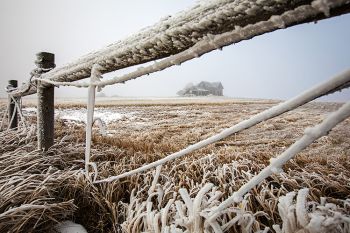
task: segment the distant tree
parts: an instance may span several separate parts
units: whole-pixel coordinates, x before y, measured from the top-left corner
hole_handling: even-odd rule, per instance
[[[96,97],[106,97],[106,94],[102,92],[98,92],[96,95]]]
[[[190,83],[186,84],[184,88],[176,93],[178,94],[176,95],[180,95],[180,96],[184,95],[187,91],[188,90],[194,87],[194,85],[191,81]]]

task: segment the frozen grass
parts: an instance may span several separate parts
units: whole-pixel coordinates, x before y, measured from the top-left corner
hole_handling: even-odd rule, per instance
[[[163,166],[156,182],[154,181],[155,171],[150,171],[107,184],[93,185],[85,179],[82,170],[84,166],[84,144],[85,134],[83,126],[60,120],[56,122],[56,144],[45,154],[36,151],[35,137],[24,132],[0,133],[0,166],[0,232],[13,231],[29,231],[34,228],[38,231],[45,232],[59,221],[72,220],[85,226],[89,232],[132,232],[178,230],[193,231],[207,229],[211,232],[216,226],[203,226],[209,209],[218,205],[268,164],[270,158],[279,154],[301,136],[305,128],[317,124],[330,112],[338,108],[340,104],[311,103],[274,119],[263,122],[254,127]],[[268,228],[277,230],[281,227],[287,232],[287,225],[296,230],[306,226],[317,229],[317,219],[333,219],[337,226],[328,225],[339,232],[346,232],[346,222],[350,212],[349,205],[345,200],[350,198],[350,161],[350,121],[349,118],[327,135],[321,138],[283,167],[284,173],[271,176],[250,192],[241,203],[234,205],[217,219],[224,232],[251,232]],[[107,125],[112,134],[105,136],[94,133],[91,160],[98,165],[99,179],[120,174],[156,160],[185,147],[267,108],[272,106],[270,102],[260,103],[252,101],[248,103],[223,103],[219,105],[210,104],[142,105],[110,106],[108,110],[134,112],[133,119],[121,120]],[[308,194],[296,194],[304,188],[308,188]],[[291,224],[285,214],[296,217]],[[35,117],[27,119],[34,123]],[[299,209],[298,215],[294,210]]]

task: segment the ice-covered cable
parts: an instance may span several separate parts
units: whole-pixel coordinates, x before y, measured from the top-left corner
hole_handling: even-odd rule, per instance
[[[70,64],[42,75],[42,78],[55,85],[67,85],[79,87],[88,87],[88,83],[70,83],[88,76],[92,62],[105,66],[101,69],[104,73],[111,71],[109,67],[115,66],[128,67],[149,61],[156,60],[160,57],[166,57],[172,54],[177,54],[154,65],[145,68],[141,68],[136,71],[126,75],[102,82],[95,85],[104,86],[122,82],[139,77],[143,75],[158,71],[202,55],[213,50],[268,32],[303,22],[308,19],[313,18],[319,18],[321,13],[328,16],[331,9],[343,6],[347,4],[347,0],[315,0],[310,2],[312,4],[290,6],[286,6],[292,3],[285,2],[286,11],[280,15],[272,15],[269,20],[261,21],[254,21],[249,24],[245,23],[242,27],[238,26],[223,30],[223,33],[218,32],[214,35],[210,33],[212,23],[217,21],[218,25],[223,23],[223,18],[230,17],[226,14],[233,14],[234,18],[240,16],[240,9],[239,5],[244,5],[243,1],[234,1],[226,5],[222,5],[218,11],[210,11],[210,9],[197,8],[203,11],[214,12],[214,21],[208,17],[204,17],[195,24],[187,25],[180,29],[176,29],[177,25],[171,25],[173,18],[169,21],[160,23],[158,26],[163,25],[174,29],[167,32],[163,35],[159,30],[161,36],[156,34],[152,37],[142,36],[143,32],[138,35],[141,37],[132,41],[143,44],[130,47],[130,42],[125,41],[109,47],[102,51],[91,54],[91,58],[98,54],[102,55],[95,59],[89,58],[83,58],[77,61],[81,63]],[[193,30],[193,33],[190,36],[208,31],[201,36],[197,38],[190,43],[192,45],[180,46],[182,49],[175,53],[172,51],[163,56],[157,55],[170,46],[175,46],[182,41],[174,40],[173,36],[177,37],[183,33],[188,33]],[[252,15],[256,14],[260,11],[265,11],[263,3],[252,2],[251,7],[256,10],[253,10],[248,7],[242,14]],[[153,59],[146,55],[150,52],[155,54]],[[154,32],[160,29],[158,28],[150,29],[150,35]],[[132,56],[132,58],[125,58],[118,57],[118,54],[124,56]],[[193,29],[199,24],[200,30]],[[158,49],[153,49],[148,46],[156,46]],[[217,3],[210,5],[215,9]],[[20,95],[21,91],[13,94]],[[62,78],[67,75],[71,78]],[[144,62],[140,62],[145,58],[142,57],[146,57]],[[187,37],[180,37],[187,40]],[[232,8],[232,12],[228,10]]]
[[[272,160],[271,159],[270,165],[265,168],[245,184],[237,191],[230,197],[223,202],[215,209],[211,213],[212,219],[215,219],[223,210],[227,208],[234,203],[240,201],[243,196],[269,176],[274,173],[275,168],[282,168],[283,165],[291,159],[298,153],[304,149],[316,140],[321,137],[327,135],[330,130],[334,128],[337,124],[341,122],[350,116],[350,100],[336,111],[332,113],[324,120],[319,124],[311,128],[306,128],[304,135],[279,156]]]
[[[291,99],[271,108],[260,113],[231,127],[224,130],[222,132],[188,147],[182,150],[172,154],[164,158],[141,167],[119,175],[110,177],[102,180],[96,181],[96,183],[109,182],[141,172],[142,172],[165,163],[183,156],[194,151],[204,147],[212,143],[216,142],[233,134],[243,130],[251,127],[261,122],[279,115],[311,101],[326,93],[335,88],[340,86],[344,83],[350,81],[350,70],[348,70],[321,84],[316,86],[305,92]]]

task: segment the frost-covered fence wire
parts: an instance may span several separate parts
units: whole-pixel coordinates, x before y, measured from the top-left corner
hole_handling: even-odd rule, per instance
[[[298,153],[304,149],[316,140],[321,137],[327,135],[330,130],[334,128],[337,124],[341,122],[350,116],[350,100],[336,111],[332,113],[324,120],[319,124],[311,128],[307,128],[304,133],[304,135],[279,156],[270,160],[270,165],[266,167],[257,175],[244,185],[236,192],[230,197],[220,204],[221,205],[210,214],[214,220],[216,214],[220,214],[221,211],[229,207],[232,203],[240,201],[244,195],[261,182],[266,178],[274,173],[280,173],[284,164],[293,158]]]
[[[257,1],[241,0],[214,0],[200,2],[197,6],[162,20],[153,26],[145,29],[139,33],[113,44],[99,51],[87,55],[76,61],[55,69],[42,75],[41,78],[57,82],[70,82],[89,77],[93,64],[100,64],[101,72],[105,73],[177,54],[201,42],[202,52],[196,51],[192,54],[184,55],[185,60],[224,46],[268,32],[306,22],[313,21],[350,12],[350,2],[346,0],[326,0],[302,1],[272,0]],[[35,92],[35,86],[28,89],[28,85],[24,85],[24,89],[14,92],[13,95],[27,95]],[[223,38],[222,45],[215,35],[223,35],[233,33],[231,38]],[[110,83],[122,82],[117,78]],[[157,69],[165,69],[157,65]],[[181,60],[175,63],[180,64]]]
[[[102,180],[97,181],[96,183],[109,182],[123,178],[137,173],[142,172],[183,156],[187,155],[187,154],[204,147],[243,130],[251,127],[261,122],[272,118],[294,109],[317,98],[326,94],[337,88],[341,87],[345,84],[350,82],[350,70],[348,70],[321,84],[316,86],[293,98],[269,109],[257,114],[249,119],[243,121],[233,126],[222,131],[221,133],[217,134],[177,152],[167,156],[164,158],[141,167],[119,175],[110,177]]]

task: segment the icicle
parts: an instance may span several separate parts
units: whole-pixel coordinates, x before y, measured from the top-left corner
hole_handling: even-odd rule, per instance
[[[90,85],[88,89],[88,96],[87,111],[86,132],[86,140],[85,161],[85,170],[86,176],[89,180],[89,168],[90,160],[91,146],[92,132],[93,118],[95,103],[96,86],[94,83],[95,81],[99,81],[99,78],[101,74],[99,70],[98,71],[99,65],[94,65],[91,72],[90,83]]]

